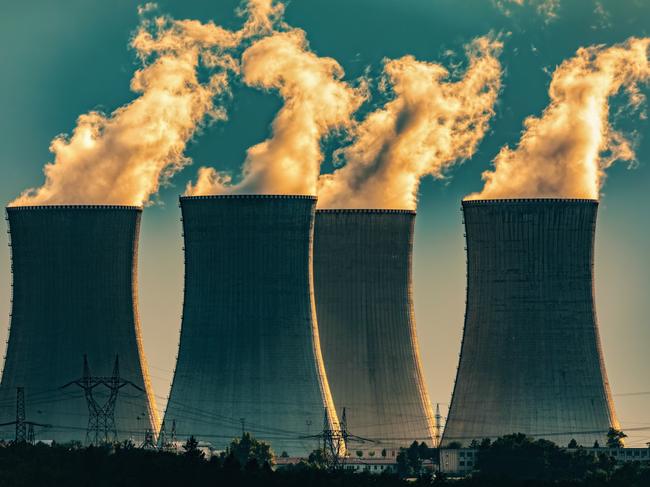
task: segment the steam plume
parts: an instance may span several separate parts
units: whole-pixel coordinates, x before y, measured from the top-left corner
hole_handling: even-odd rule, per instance
[[[526,6],[532,7],[538,15],[542,16],[547,23],[557,18],[560,5],[560,0],[492,0],[492,3],[505,15],[509,17],[513,15],[513,6],[521,7]]]
[[[456,82],[448,82],[449,73],[442,65],[418,61],[411,56],[386,62],[384,70],[395,97],[383,107],[372,113],[353,131],[354,143],[340,152],[346,164],[331,174],[321,176],[319,183],[319,206],[325,208],[371,208],[414,209],[417,204],[417,194],[421,178],[427,174],[441,179],[448,167],[457,161],[471,157],[486,132],[500,86],[500,65],[496,55],[502,44],[486,37],[477,38],[468,48],[469,65],[464,77]]]
[[[131,81],[131,89],[140,96],[108,115],[95,111],[81,115],[70,137],[61,134],[51,142],[50,149],[55,160],[44,167],[45,181],[42,187],[29,189],[9,205],[105,204],[142,205],[158,190],[160,182],[171,176],[189,162],[183,153],[187,142],[207,118],[221,120],[227,118],[223,107],[215,104],[215,97],[228,93],[229,73],[238,70],[237,63],[228,52],[248,37],[270,31],[275,18],[281,13],[281,7],[268,0],[250,1],[247,11],[248,17],[242,29],[233,33],[212,23],[203,24],[193,20],[174,20],[160,16],[152,20],[143,19],[131,43],[145,66],[136,71]],[[201,83],[197,77],[197,68],[201,62],[214,72],[207,82]],[[140,13],[144,15],[156,7],[153,3],[140,8]]]
[[[242,58],[243,81],[248,85],[268,89],[277,89],[285,102],[272,123],[272,134],[270,138],[248,149],[240,183],[233,184],[231,176],[206,167],[200,168],[196,185],[188,184],[186,191],[187,195],[245,193],[314,194],[323,157],[320,145],[321,139],[331,131],[349,126],[352,115],[364,99],[364,88],[354,88],[342,81],[343,70],[334,59],[318,56],[309,50],[304,31],[297,29],[279,32],[258,41],[245,51]]]
[[[609,123],[609,98],[625,88],[632,106],[638,106],[644,99],[639,90],[639,83],[650,80],[650,65],[648,57],[650,38],[631,38],[624,44],[606,48],[599,46],[578,49],[576,56],[563,62],[554,72],[549,90],[550,102],[540,118],[530,116],[524,123],[524,132],[516,149],[504,146],[494,161],[495,169],[484,173],[485,186],[482,192],[470,195],[467,199],[490,198],[562,197],[577,198],[598,198],[605,176],[605,170],[618,160],[632,161],[635,156],[632,145],[623,134],[614,130]]]

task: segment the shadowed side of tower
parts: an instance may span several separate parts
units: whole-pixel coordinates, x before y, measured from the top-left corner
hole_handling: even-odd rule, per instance
[[[175,419],[178,437],[193,436],[222,449],[245,429],[259,439],[269,442],[277,455],[286,450],[289,455],[306,456],[318,446],[318,440],[306,436],[318,434],[322,428],[324,412],[326,408],[333,425],[337,423],[322,363],[314,306],[311,263],[315,196],[236,195],[181,197],[185,246],[185,290],[182,326],[178,359],[165,418],[167,425]]]
[[[586,447],[597,441],[603,446],[609,427],[618,427],[606,376],[597,325],[594,301],[593,276],[595,228],[598,203],[594,200],[548,199],[524,199],[520,200],[479,200],[463,202],[467,244],[467,299],[464,332],[459,366],[443,441],[444,445],[456,441],[467,444],[474,439],[491,438],[518,432],[547,439],[564,446],[573,438]]]
[[[412,296],[412,253],[415,212],[398,210],[317,210],[314,243],[314,275],[316,303],[323,356],[334,401],[339,410],[346,408],[348,433],[374,441],[359,445],[350,442],[349,449],[375,450],[392,449],[410,445],[415,439],[433,445],[434,435],[433,415],[423,380],[418,352]]]
[[[133,438],[139,442],[147,429],[155,431],[158,422],[153,395],[149,382],[141,340],[137,303],[137,253],[141,208],[122,206],[35,206],[7,208],[11,239],[13,286],[11,325],[0,391],[0,422],[14,420],[16,387],[24,387],[27,420],[53,425],[39,433],[39,438],[58,441],[85,440],[89,414],[82,390],[75,388],[60,389],[63,385],[82,376],[85,353],[93,376],[112,376],[115,358],[119,356],[120,376],[139,387],[121,389],[116,402],[115,419],[118,440]],[[92,392],[101,406],[108,399],[108,388],[101,386]],[[2,437],[11,438],[14,432],[2,430]]]

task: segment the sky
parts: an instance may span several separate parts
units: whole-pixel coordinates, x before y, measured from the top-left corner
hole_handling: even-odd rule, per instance
[[[345,71],[344,79],[354,83],[360,76],[378,76],[384,58],[395,59],[406,55],[451,67],[464,59],[463,46],[480,36],[499,33],[503,46],[499,57],[504,74],[489,128],[470,159],[449,169],[443,179],[424,178],[419,189],[414,268],[417,329],[426,382],[431,400],[447,410],[460,351],[465,297],[465,259],[460,200],[483,188],[482,176],[505,144],[517,145],[526,116],[540,115],[549,102],[549,85],[553,70],[582,46],[623,43],[629,36],[649,36],[650,0],[558,0],[554,1],[474,0],[294,0],[286,6],[285,21],[304,30],[313,53],[334,58]],[[26,189],[43,184],[43,165],[54,159],[48,148],[53,137],[74,130],[78,116],[93,110],[109,112],[135,99],[129,83],[139,63],[130,41],[139,24],[138,3],[124,0],[108,3],[67,0],[65,9],[44,0],[1,2],[0,13],[0,200],[6,205]],[[650,355],[646,352],[650,341],[650,255],[650,218],[643,199],[650,186],[650,122],[646,118],[620,110],[614,98],[610,120],[616,128],[632,134],[637,159],[612,165],[602,188],[596,242],[596,305],[607,370],[621,427],[629,432],[629,446],[641,446],[650,440]],[[204,165],[238,173],[248,148],[270,137],[272,120],[283,104],[278,93],[234,83],[231,97],[226,103],[229,119],[204,126],[188,143],[184,155],[192,160],[158,191],[144,211],[139,256],[139,294],[143,339],[159,409],[164,408],[177,350],[182,302],[183,258],[178,198]],[[212,20],[233,30],[242,22],[234,14],[238,1],[160,0],[159,11],[178,19]],[[0,338],[6,339],[10,309],[10,264],[6,233],[0,231],[0,313]],[[325,143],[323,171],[330,172],[334,142]],[[641,93],[650,94],[646,84]]]

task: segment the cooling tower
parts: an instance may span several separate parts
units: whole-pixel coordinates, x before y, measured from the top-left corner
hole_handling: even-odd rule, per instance
[[[318,438],[307,438],[323,430],[324,410],[328,411],[332,426],[337,424],[322,362],[314,307],[312,273],[312,250],[315,197],[274,195],[181,196],[185,248],[185,288],[182,324],[178,359],[165,418],[168,425],[175,421],[178,438],[185,438],[191,435],[222,450],[244,430],[269,443],[277,454],[285,452],[292,456],[305,456],[318,447]]]
[[[596,440],[603,446],[609,427],[618,427],[604,366],[595,313],[593,268],[595,227],[598,202],[594,200],[552,199],[463,201],[467,246],[467,295],[465,325],[458,371],[442,444],[457,441],[466,445],[474,439],[491,438],[518,432],[538,438],[545,438],[565,447],[573,437],[583,446],[592,446]]]
[[[412,253],[415,212],[400,210],[319,210],[316,214],[314,241],[314,284],[322,352],[334,401],[339,411],[346,409],[348,433],[371,441],[348,444],[349,450],[394,450],[411,444],[414,440],[425,441],[431,446],[434,441],[433,414],[424,384],[419,358],[412,297]]]
[[[11,324],[0,390],[0,422],[13,421],[16,413],[16,387],[25,387],[26,420],[53,425],[37,433],[37,439],[52,439],[58,442],[85,441],[89,417],[89,409],[82,390],[74,385],[61,390],[63,385],[81,377],[83,372],[83,355],[87,355],[91,376],[112,376],[115,358],[119,357],[120,377],[134,383],[139,389],[127,385],[118,392],[114,416],[118,440],[141,439],[146,429],[154,429],[157,425],[155,405],[148,378],[141,340],[137,303],[137,248],[141,211],[139,207],[117,206],[30,206],[7,208],[11,240],[13,288]],[[109,389],[101,384],[93,390],[93,396],[102,408],[108,400]],[[13,429],[5,428],[0,433],[3,438],[13,438]]]

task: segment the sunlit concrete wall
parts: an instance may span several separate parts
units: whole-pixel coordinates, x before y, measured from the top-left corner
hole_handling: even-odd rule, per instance
[[[609,426],[618,426],[605,371],[596,320],[593,279],[595,226],[598,203],[593,200],[524,199],[520,200],[483,200],[463,202],[467,244],[467,300],[464,333],[457,377],[443,440],[444,445],[457,440],[465,445],[473,440],[519,432],[548,439],[564,446],[574,437],[583,446],[592,446],[596,440],[603,446]]]
[[[324,360],[334,401],[340,417],[342,408],[346,408],[349,434],[374,441],[363,443],[351,441],[348,446],[349,450],[380,450],[410,445],[414,440],[425,441],[431,446],[434,439],[432,409],[425,389],[418,352],[412,294],[412,253],[415,212],[398,210],[318,210],[316,214],[314,245],[314,275],[317,312]]]
[[[53,425],[47,429],[36,427],[36,438],[66,442],[72,440],[85,441],[89,413],[82,390],[73,386],[62,390],[61,386],[80,377],[83,371],[83,355],[87,354],[92,376],[111,376],[116,355],[119,355],[121,376],[147,392],[128,387],[119,391],[115,414],[118,439],[142,440],[145,430],[157,428],[157,418],[142,348],[137,305],[137,254],[141,209],[137,207],[115,206],[35,206],[7,208],[11,239],[13,286],[11,325],[0,391],[0,423],[14,420],[16,408],[16,387],[25,387],[26,420]],[[101,406],[107,398],[107,389],[100,385],[93,392]],[[14,427],[5,427],[0,432],[3,438],[13,439]]]
[[[179,438],[192,435],[219,448],[224,448],[245,429],[259,439],[269,442],[277,455],[284,451],[293,456],[305,456],[318,447],[318,439],[305,437],[322,432],[325,407],[329,412],[331,423],[337,423],[322,363],[314,306],[311,263],[315,198],[306,196],[235,195],[181,197],[185,246],[185,292],[179,353],[165,420],[168,429],[174,420]]]

